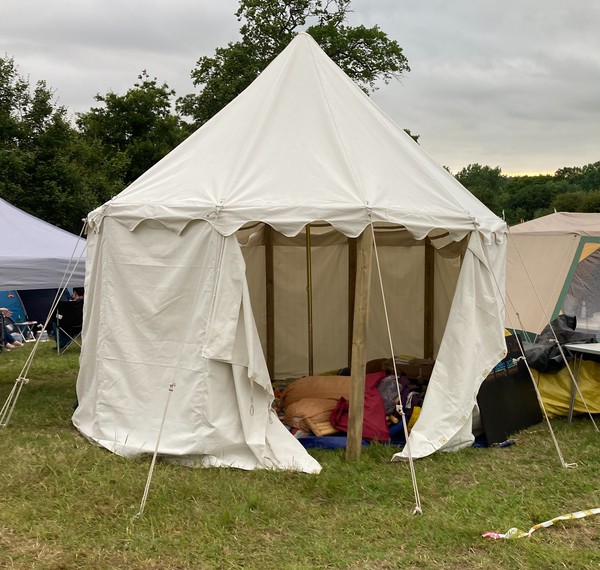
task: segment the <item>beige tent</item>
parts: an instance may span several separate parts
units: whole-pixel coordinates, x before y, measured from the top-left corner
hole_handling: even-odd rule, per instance
[[[510,228],[506,278],[507,310],[506,326],[510,328],[533,333],[532,338],[541,332],[548,323],[560,314],[576,316],[578,332],[600,335],[600,213],[554,213]],[[551,415],[568,415],[572,381],[568,368],[555,373],[534,372],[546,411]],[[579,386],[586,403],[577,395],[574,405],[574,413],[600,413],[600,364],[590,361],[584,361],[579,376]]]
[[[580,330],[600,330],[600,214],[590,213],[554,213],[510,228],[506,280],[507,308],[507,327],[539,334],[550,320],[563,313],[577,316]]]

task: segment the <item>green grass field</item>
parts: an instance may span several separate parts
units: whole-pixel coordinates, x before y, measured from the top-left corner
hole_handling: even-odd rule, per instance
[[[480,537],[486,531],[504,532],[515,526],[525,530],[537,523],[575,511],[600,506],[600,438],[589,418],[579,417],[570,425],[563,418],[552,421],[565,461],[578,463],[577,469],[565,469],[561,465],[545,422],[514,436],[518,444],[503,448],[471,448],[455,453],[442,453],[414,462],[424,514],[413,516],[414,499],[408,465],[389,462],[394,448],[378,445],[365,449],[359,462],[347,464],[341,451],[312,451],[324,468],[320,475],[262,471],[246,472],[230,469],[192,469],[160,462],[156,466],[144,514],[136,518],[151,461],[123,459],[86,442],[71,425],[79,355],[71,350],[59,358],[50,343],[41,344],[8,426],[0,429],[0,568],[29,569],[311,569],[519,569],[600,569],[600,516],[562,522],[520,540],[491,540]],[[0,355],[0,398],[4,404],[31,346]]]

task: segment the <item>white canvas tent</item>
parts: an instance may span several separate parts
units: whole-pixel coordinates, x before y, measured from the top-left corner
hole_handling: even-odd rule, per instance
[[[299,34],[246,91],[119,195],[89,215],[84,342],[77,388],[79,404],[72,421],[85,436],[119,454],[135,455],[154,451],[170,384],[175,384],[160,441],[160,453],[211,465],[318,470],[318,466],[271,412],[273,394],[265,354],[274,377],[307,374],[310,351],[316,372],[348,364],[349,312],[354,300],[354,239],[374,224],[396,351],[420,356],[429,351],[437,360],[420,417],[411,434],[411,448],[415,457],[472,443],[471,420],[479,385],[505,352],[502,306],[506,225],[489,211],[396,125],[328,58],[308,34]],[[366,358],[391,355],[374,285]],[[306,269],[311,268],[314,323],[307,314]]]
[[[27,290],[56,288],[67,283],[71,286],[83,286],[85,275],[85,261],[82,257],[85,250],[86,241],[72,234],[33,216],[0,199],[0,226],[3,230],[4,239],[0,252],[0,290]]]

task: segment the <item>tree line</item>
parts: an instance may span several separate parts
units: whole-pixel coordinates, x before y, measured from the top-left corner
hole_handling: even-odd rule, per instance
[[[178,97],[170,87],[142,71],[133,86],[123,94],[110,92],[95,95],[96,105],[70,119],[67,108],[57,104],[55,94],[43,80],[33,85],[20,75],[16,62],[10,57],[0,58],[0,196],[14,205],[61,228],[79,234],[82,221],[90,211],[117,194],[231,101],[283,50],[299,30],[307,30],[333,60],[367,93],[373,92],[380,81],[387,82],[411,71],[401,47],[377,26],[348,26],[351,0],[240,0],[236,16],[240,24],[240,40],[216,49],[214,55],[200,57],[191,73],[196,92]],[[554,209],[570,211],[600,211],[600,162],[580,167],[566,167],[549,176],[525,177],[505,177],[499,168],[472,164],[457,173],[456,177],[485,204],[510,223],[539,216]],[[414,140],[420,138],[406,130]]]
[[[557,211],[568,212],[600,212],[600,161],[582,166],[569,166],[559,169],[552,175],[520,176],[507,176],[502,174],[500,167],[483,166],[479,164],[471,164],[457,172],[454,176],[481,201],[510,225],[529,220]]]

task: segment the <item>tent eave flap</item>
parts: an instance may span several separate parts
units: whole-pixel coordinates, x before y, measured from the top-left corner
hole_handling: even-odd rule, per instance
[[[100,225],[105,217],[111,217],[133,231],[145,220],[156,221],[180,235],[189,224],[195,221],[205,221],[223,236],[232,235],[247,224],[261,222],[267,224],[286,237],[295,237],[310,223],[325,222],[347,237],[357,238],[370,223],[384,223],[402,226],[417,240],[422,240],[435,229],[447,232],[451,240],[459,241],[472,232],[477,231],[483,238],[485,243],[503,243],[508,228],[502,220],[491,216],[487,219],[475,220],[468,216],[454,216],[442,211],[408,212],[388,207],[379,208],[362,205],[351,205],[337,204],[329,207],[305,205],[294,207],[287,205],[244,204],[233,207],[209,207],[204,204],[184,204],[108,203],[105,207],[91,213],[88,219],[91,231]]]

